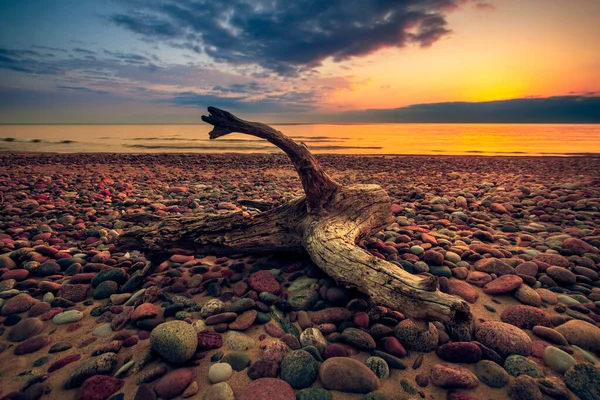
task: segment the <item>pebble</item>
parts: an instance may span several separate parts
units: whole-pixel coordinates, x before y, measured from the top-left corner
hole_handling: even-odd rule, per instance
[[[540,390],[535,380],[527,375],[521,375],[512,381],[508,389],[507,393],[509,397],[513,400],[542,400],[542,395]]]
[[[471,389],[477,387],[479,382],[476,376],[469,370],[463,367],[454,365],[444,364],[435,364],[432,369],[430,378],[432,383],[437,386],[446,389]]]
[[[365,362],[366,366],[380,379],[385,379],[389,378],[389,373],[390,375],[389,368],[387,363],[384,359],[374,356],[370,356]]]
[[[123,380],[103,375],[94,375],[83,382],[77,396],[77,400],[105,400],[122,388],[124,384]]]
[[[545,365],[551,369],[555,371],[560,373],[564,373],[572,366],[576,364],[575,359],[567,353],[553,346],[547,346],[544,352],[543,360]]]
[[[190,369],[184,368],[176,369],[168,373],[158,380],[154,388],[155,391],[158,396],[163,399],[171,399],[182,393],[192,381],[193,373]]]
[[[325,389],[351,393],[368,393],[377,390],[380,386],[380,382],[376,375],[366,366],[355,359],[343,357],[335,357],[327,359],[320,367],[319,372],[319,380]]]
[[[254,347],[256,343],[254,339],[242,333],[234,331],[229,331],[225,333],[223,342],[230,350],[237,351],[245,351],[250,349]]]
[[[161,324],[152,330],[150,338],[150,342],[153,349],[163,358],[167,361],[176,364],[181,364],[191,359],[198,346],[198,335],[194,328],[188,323],[181,321],[170,321]]]
[[[600,369],[590,364],[582,363],[578,363],[567,370],[565,374],[565,383],[569,389],[583,400],[596,400],[600,398]]]
[[[235,395],[229,384],[225,382],[221,382],[211,386],[206,392],[203,397],[203,400],[235,400]]]
[[[241,371],[249,366],[251,362],[251,357],[247,354],[242,352],[232,351],[224,356],[221,360],[222,363],[226,363],[230,365],[233,370],[238,372]]]
[[[302,389],[310,386],[317,378],[319,371],[319,365],[312,355],[303,350],[295,350],[284,356],[280,365],[280,375],[283,380],[290,384],[291,387],[295,389]]]
[[[532,352],[532,341],[527,334],[520,329],[512,325],[506,323],[493,321],[487,321],[478,325],[475,330],[475,336],[479,342],[495,351],[502,356],[506,357],[512,354],[517,354],[527,356]]]
[[[556,331],[563,335],[566,340],[571,344],[576,345],[584,349],[594,352],[600,352],[600,328],[584,321],[578,320],[571,320],[555,328]]]
[[[229,363],[223,362],[225,363],[218,363],[211,366],[208,373],[208,377],[211,383],[216,383],[225,381],[229,379],[233,373],[233,369]]]
[[[40,333],[44,328],[44,323],[38,318],[26,318],[21,320],[12,328],[7,336],[7,339],[12,342],[21,342],[30,338]],[[6,320],[5,323],[6,326]]]
[[[544,374],[541,368],[533,361],[523,356],[519,355],[511,355],[506,358],[504,365],[504,369],[511,375],[517,377],[521,375],[527,375],[533,378],[543,378]]]
[[[488,386],[495,388],[500,388],[504,387],[508,383],[510,378],[508,373],[501,366],[496,363],[492,361],[486,360],[481,360],[475,364],[474,370],[476,375],[479,380]]]
[[[504,275],[486,284],[483,288],[484,293],[491,295],[499,295],[511,292],[515,290],[520,287],[523,283],[523,279],[516,275]]]
[[[274,378],[262,378],[254,381],[244,387],[239,395],[237,400],[255,400],[259,399],[280,400],[296,400],[296,394],[293,388],[288,383],[283,380]]]
[[[429,352],[436,348],[438,343],[438,332],[436,328],[432,323],[428,323],[428,331],[421,332],[417,326],[411,320],[407,319],[400,322],[395,328],[394,335],[404,347],[410,350],[413,350],[421,352]]]
[[[551,326],[550,317],[544,310],[535,307],[524,305],[516,305],[506,308],[500,317],[503,322],[508,323],[523,329],[532,329],[535,325],[547,326]]]
[[[4,316],[14,314],[18,314],[27,311],[37,303],[40,302],[28,294],[24,293],[20,293],[13,297],[5,301],[5,302],[1,309],[0,314]]]
[[[481,349],[476,344],[469,342],[451,342],[438,347],[436,353],[442,360],[454,363],[476,363],[481,360],[482,354]]]
[[[80,321],[84,316],[83,312],[76,310],[70,310],[59,313],[52,318],[52,323],[58,325],[67,324]]]

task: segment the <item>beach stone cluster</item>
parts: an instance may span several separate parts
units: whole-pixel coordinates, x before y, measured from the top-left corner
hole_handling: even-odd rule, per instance
[[[219,256],[215,254],[166,254],[161,260],[149,259],[138,250],[121,251],[114,243],[123,230],[134,225],[126,215],[140,211],[158,216],[238,213],[248,218],[302,194],[300,184],[285,175],[293,172],[282,155],[73,155],[0,155],[0,371],[2,398],[153,399],[192,398],[207,399],[380,399],[413,398],[482,399],[486,398],[535,399],[600,399],[600,202],[599,159],[589,158],[400,158],[323,156],[333,177],[344,183],[379,183],[390,193],[392,224],[357,243],[367,252],[415,275],[437,277],[440,291],[462,298],[472,307],[472,320],[460,325],[436,321],[415,321],[403,313],[373,302],[365,295],[334,281],[303,255]],[[283,171],[264,180],[258,172],[266,165]]]

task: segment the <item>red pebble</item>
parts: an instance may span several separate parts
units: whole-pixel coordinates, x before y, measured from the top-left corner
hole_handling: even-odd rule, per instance
[[[134,336],[131,336],[126,339],[122,342],[123,347],[128,348],[133,346],[137,344],[138,342],[138,338]]]
[[[150,336],[150,332],[145,330],[141,330],[140,332],[139,330],[138,336],[139,340],[147,340]]]
[[[48,372],[51,373],[71,363],[79,360],[81,356],[80,354],[74,354],[67,356],[57,361],[50,365],[49,369],[48,367]]]
[[[219,348],[223,346],[223,340],[220,334],[208,331],[198,332],[198,345],[197,350],[209,350]]]
[[[357,312],[354,316],[353,320],[356,325],[362,328],[367,329],[368,329],[369,323],[369,317],[367,313],[363,312]]]
[[[104,375],[94,375],[86,380],[82,385],[77,397],[76,400],[105,400],[120,389],[121,389],[124,384],[123,380]]]
[[[400,342],[394,337],[390,336],[391,337],[386,337],[381,340],[381,345],[385,351],[397,357],[402,357],[406,356],[407,352]]]

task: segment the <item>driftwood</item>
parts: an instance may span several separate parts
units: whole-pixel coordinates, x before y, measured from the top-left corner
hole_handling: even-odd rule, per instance
[[[227,111],[209,107],[209,116],[202,116],[202,120],[215,126],[209,134],[213,140],[233,132],[243,133],[265,139],[283,150],[291,160],[300,178],[306,196],[250,217],[245,217],[238,213],[223,215],[158,217],[143,213],[131,218],[146,226],[127,229],[119,239],[119,246],[124,249],[142,249],[147,255],[182,254],[209,254],[214,255],[255,254],[277,252],[306,252],[316,265],[340,284],[355,288],[369,295],[372,302],[400,311],[415,319],[433,319],[455,324],[468,324],[472,318],[468,306],[462,299],[439,292],[437,278],[415,276],[391,263],[376,257],[356,245],[357,240],[381,229],[392,222],[390,198],[385,190],[377,185],[362,185],[342,186],[329,177],[303,143],[298,144],[280,132],[265,124],[241,120]]]

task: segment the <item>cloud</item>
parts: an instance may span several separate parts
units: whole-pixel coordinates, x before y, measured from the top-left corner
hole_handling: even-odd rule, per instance
[[[330,120],[349,122],[398,122],[421,123],[600,123],[600,96],[588,95],[556,96],[544,98],[532,97],[498,101],[480,102],[456,102],[419,104],[393,109],[379,109],[345,112],[331,117]]]
[[[58,89],[71,90],[83,92],[87,93],[102,94],[108,94],[109,92],[101,90],[92,89],[87,87],[77,86],[79,87],[69,86],[57,86]]]
[[[181,106],[190,106],[204,108],[209,105],[234,111],[240,111],[250,113],[300,112],[304,112],[317,109],[318,99],[320,95],[313,91],[307,92],[293,92],[269,95],[264,96],[257,98],[241,94],[236,96],[224,97],[217,94],[203,94],[192,92],[184,92],[178,93],[170,100],[174,105]]]
[[[384,48],[401,48],[413,43],[426,48],[451,32],[447,27],[446,14],[462,5],[466,0],[341,0],[326,1],[318,0],[234,0],[223,2],[209,0],[129,0],[132,9],[126,14],[115,14],[108,16],[109,21],[138,34],[148,40],[166,43],[173,46],[208,55],[217,61],[237,65],[257,65],[282,75],[293,75],[320,66],[325,59],[331,58],[336,62],[370,54]]]

